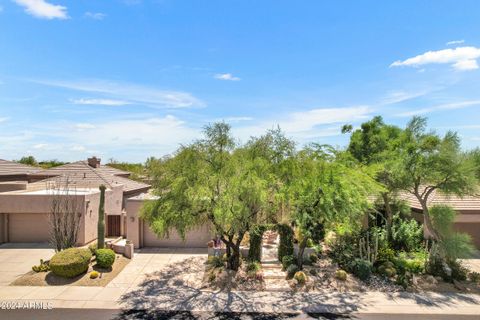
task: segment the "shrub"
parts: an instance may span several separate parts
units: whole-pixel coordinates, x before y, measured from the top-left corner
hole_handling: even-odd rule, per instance
[[[40,259],[40,263],[41,264],[32,266],[32,270],[35,272],[45,272],[50,271],[49,262],[50,261],[45,261],[42,259]]]
[[[280,239],[278,249],[278,257],[280,261],[283,261],[283,257],[286,256],[295,254],[294,253],[294,245],[293,241],[294,237],[294,233],[291,227],[287,224],[279,224],[278,226],[277,224],[277,229],[280,236]]]
[[[307,239],[306,247],[309,248],[311,248],[315,246],[315,244],[313,240],[309,238],[310,239]]]
[[[70,248],[65,250],[64,250],[57,253],[52,257],[49,264],[51,270],[54,274],[59,276],[68,278],[72,278],[83,273],[87,271],[92,255],[90,250],[81,248]]]
[[[282,260],[282,264],[283,270],[287,270],[290,265],[295,264],[296,264],[296,257],[292,255],[286,255],[288,256],[284,256]]]
[[[261,268],[261,267],[260,263],[256,262],[249,262],[246,267],[246,271],[249,272],[256,272],[260,270]]]
[[[347,272],[343,270],[340,269],[335,272],[335,278],[342,281],[346,281],[347,277]]]
[[[465,267],[458,261],[449,261],[448,264],[451,270],[451,276],[452,280],[464,281],[467,280],[467,275],[469,270]]]
[[[216,279],[216,275],[214,271],[212,270],[208,275],[208,281],[210,282],[214,282]]]
[[[352,264],[352,270],[353,272],[359,279],[364,281],[369,279],[371,275],[372,269],[372,265],[369,261],[361,259],[355,259]]]
[[[317,262],[318,261],[318,257],[317,254],[313,253],[309,255],[309,260],[311,264],[313,264]]]
[[[110,268],[113,264],[115,261],[115,253],[113,250],[109,249],[97,249],[96,252],[96,259],[97,265],[103,268]]]
[[[299,284],[305,284],[307,278],[306,274],[302,271],[298,271],[294,274],[294,278],[298,283]]]
[[[412,280],[412,275],[408,272],[404,274],[401,274],[397,277],[395,282],[396,284],[401,286],[405,289],[411,284]]]
[[[294,264],[291,264],[287,269],[286,271],[287,275],[287,279],[291,279],[295,274],[298,270],[298,266]]]
[[[207,260],[207,264],[213,267],[213,268],[217,268],[225,266],[224,265],[224,260],[222,257],[216,256],[209,256]]]
[[[384,248],[380,248],[378,251],[378,256],[377,261],[381,263],[383,263],[389,261],[393,261],[395,258],[395,252],[393,249],[386,247]]]
[[[313,248],[315,251],[317,255],[321,255],[323,250],[322,246],[320,244],[316,244],[318,245],[313,246]]]
[[[267,229],[265,225],[257,225],[259,226],[255,226],[250,230],[249,235],[249,245],[248,260],[251,261],[259,261],[261,260],[262,238],[265,231]]]
[[[92,255],[95,255],[95,251],[98,249],[98,245],[96,241],[95,241],[89,245],[88,248],[91,251]]]
[[[333,240],[330,246],[329,255],[333,261],[348,271],[354,271],[351,269],[353,260],[358,257],[358,253],[359,251],[357,246],[358,240],[358,234],[343,234],[345,235],[338,236]]]
[[[392,227],[392,231],[391,238],[393,247],[398,250],[411,251],[419,250],[422,246],[423,238],[423,227],[416,221],[412,219],[402,219],[398,214],[394,216]]]
[[[99,272],[95,271],[92,271],[90,274],[90,279],[95,279],[99,277]]]
[[[478,272],[470,272],[468,276],[469,276],[470,281],[474,282],[475,283],[479,283],[480,281],[480,273]]]
[[[404,253],[400,253],[397,257],[392,260],[394,262],[395,266],[401,274],[408,272],[415,274],[423,273],[425,271],[425,267],[426,257],[425,253],[419,252],[417,253],[410,253],[408,254]]]

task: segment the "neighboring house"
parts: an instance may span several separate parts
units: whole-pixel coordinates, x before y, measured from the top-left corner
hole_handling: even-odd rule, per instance
[[[0,192],[12,190],[17,190],[25,188],[26,183],[29,182],[29,175],[33,173],[37,172],[41,170],[41,168],[35,167],[14,162],[0,159]]]
[[[71,187],[69,192],[80,205],[81,222],[78,240],[79,246],[88,243],[97,238],[98,211],[100,194],[99,186],[103,184],[107,187],[105,199],[106,231],[106,236],[121,236],[126,234],[125,225],[126,214],[125,210],[126,198],[146,192],[151,187],[146,184],[128,179],[129,173],[106,166],[100,164],[100,159],[93,157],[85,161],[80,161],[49,169],[43,170],[26,166],[19,167],[10,162],[2,161],[4,169],[0,178],[5,180],[15,176],[15,182],[3,182],[3,187],[0,191],[0,242],[47,242],[50,237],[49,215],[56,190],[55,186],[62,185],[67,178]]]
[[[447,205],[453,208],[457,213],[454,225],[454,229],[460,232],[468,233],[471,237],[476,247],[480,249],[480,196],[468,196],[460,197],[451,195],[449,196],[437,190],[436,190],[430,195],[428,205],[430,207],[436,205]],[[423,223],[423,218],[421,205],[413,195],[407,194],[401,194],[399,197],[406,201],[408,205],[412,208],[412,211],[416,220]]]
[[[211,236],[208,228],[199,228],[188,233],[185,242],[173,230],[167,239],[159,239],[139,217],[140,210],[144,200],[152,199],[148,192],[150,185],[129,179],[130,173],[107,166],[101,164],[100,159],[93,157],[85,161],[79,161],[48,169],[35,168],[4,160],[0,160],[0,242],[48,242],[50,237],[50,224],[49,220],[52,203],[59,191],[55,186],[63,185],[67,177],[70,185],[69,194],[73,196],[80,209],[81,220],[77,244],[83,245],[95,240],[97,236],[98,211],[100,194],[99,186],[103,184],[107,187],[105,197],[106,235],[112,237],[123,236],[132,241],[136,247],[205,247]]]

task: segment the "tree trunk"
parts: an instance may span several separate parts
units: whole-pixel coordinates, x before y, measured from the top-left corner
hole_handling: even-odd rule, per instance
[[[297,263],[299,270],[302,270],[303,268],[303,257],[305,249],[307,244],[308,238],[305,237],[299,244],[297,259]]]
[[[235,246],[233,246],[232,249],[232,253],[230,257],[228,259],[227,265],[228,269],[235,271],[239,271],[238,270],[240,266],[240,248]]]
[[[430,215],[429,214],[428,206],[424,200],[419,199],[420,202],[422,207],[424,222],[424,237],[427,239],[431,239],[437,241],[439,240],[438,234],[436,232],[433,226]]]
[[[386,218],[386,224],[387,238],[389,242],[391,239],[391,233],[392,227],[393,215],[390,202],[389,195],[389,194],[385,192],[386,193],[382,193],[382,195],[384,203]]]
[[[227,240],[225,237],[222,237],[222,240],[226,246],[227,262],[227,269],[238,271],[238,270],[240,266],[240,247],[241,239],[243,238],[243,234],[241,234],[241,238],[240,236],[235,243],[233,240],[233,236],[229,235]]]

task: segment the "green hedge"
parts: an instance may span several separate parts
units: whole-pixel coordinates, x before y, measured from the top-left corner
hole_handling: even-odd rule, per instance
[[[103,268],[110,268],[113,264],[115,261],[115,253],[113,250],[109,249],[97,249],[96,252],[96,259],[97,265]]]
[[[71,248],[64,250],[57,253],[52,257],[49,264],[50,266],[50,270],[56,275],[67,278],[72,278],[85,272],[88,270],[89,265],[92,255],[89,249],[79,248]]]
[[[294,233],[291,227],[287,224],[279,224],[278,226],[277,224],[277,229],[280,236],[280,242],[278,248],[278,257],[279,261],[283,261],[283,257],[286,256],[293,255],[294,253],[294,242],[293,244],[294,237]]]
[[[250,238],[249,245],[248,260],[253,262],[256,261],[258,262],[261,261],[261,254],[262,240],[264,232],[268,229],[266,225],[257,225],[252,228],[249,232]]]

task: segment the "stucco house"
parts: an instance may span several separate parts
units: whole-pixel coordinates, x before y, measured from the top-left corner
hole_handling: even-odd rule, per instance
[[[106,235],[112,237],[123,236],[132,241],[136,248],[152,246],[157,247],[204,247],[211,238],[208,228],[199,228],[188,233],[185,242],[173,231],[168,239],[159,239],[139,217],[140,210],[143,202],[154,199],[148,192],[150,185],[129,179],[130,173],[101,164],[101,160],[93,156],[85,161],[79,161],[48,169],[44,169],[28,166],[5,160],[0,160],[0,243],[7,242],[47,242],[50,237],[50,228],[49,219],[53,197],[58,193],[58,186],[65,182],[68,176],[70,187],[69,195],[74,197],[79,207],[81,218],[80,228],[77,245],[83,245],[93,241],[97,238],[98,211],[100,194],[99,186],[103,184],[107,187],[105,197]]]
[[[447,195],[437,190],[436,190],[429,196],[429,207],[436,205],[447,205],[453,208],[457,213],[456,219],[454,225],[454,229],[460,232],[467,233],[472,237],[473,242],[478,249],[480,249],[480,196],[468,196],[460,197],[451,195]],[[418,201],[413,195],[404,193],[400,195],[401,199],[405,200],[412,210],[413,216],[419,222],[423,223],[422,207]]]
[[[147,191],[150,187],[149,185],[129,179],[129,173],[106,166],[100,164],[100,159],[93,157],[85,161],[80,161],[49,169],[44,170],[37,168],[26,166],[3,160],[0,163],[0,242],[47,242],[50,237],[49,215],[56,188],[68,177],[69,182],[71,187],[69,193],[79,205],[81,218],[80,230],[78,238],[78,245],[89,243],[97,238],[98,207],[100,195],[99,186],[103,184],[107,187],[105,199],[106,227],[107,236],[120,236],[125,235],[125,206],[127,197],[137,195]]]

